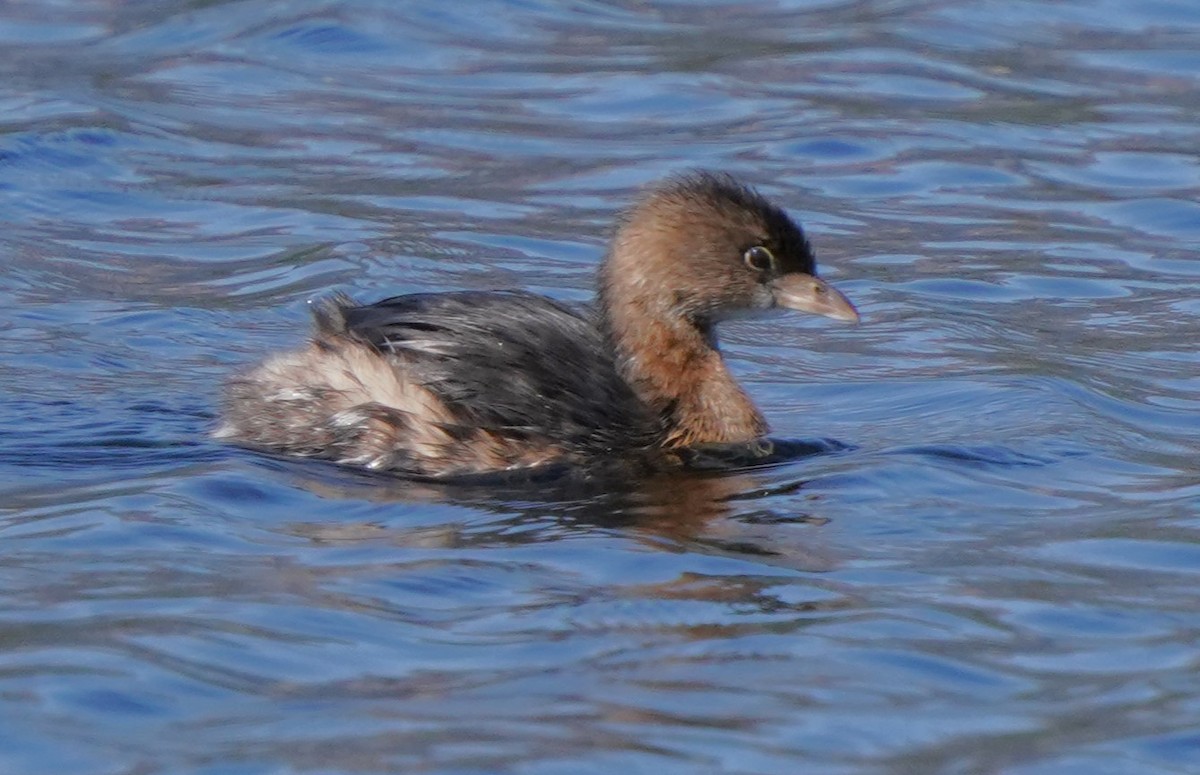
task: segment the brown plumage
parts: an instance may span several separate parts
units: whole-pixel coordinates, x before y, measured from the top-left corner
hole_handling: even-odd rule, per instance
[[[858,315],[846,297],[816,277],[813,255],[800,228],[757,193],[725,176],[697,173],[671,179],[650,191],[622,220],[600,270],[597,310],[575,309],[543,297],[520,292],[415,294],[360,307],[341,296],[318,307],[316,333],[307,348],[274,357],[229,382],[218,437],[262,449],[430,478],[624,458],[654,466],[679,460],[671,451],[701,445],[750,444],[768,432],[767,422],[727,369],[717,348],[715,325],[722,319],[749,311],[788,308],[854,321]]]

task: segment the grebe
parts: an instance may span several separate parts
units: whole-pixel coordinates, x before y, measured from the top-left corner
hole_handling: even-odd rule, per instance
[[[859,314],[845,296],[816,276],[814,256],[801,228],[760,194],[725,175],[697,172],[671,178],[648,192],[622,219],[599,271],[597,307],[579,308],[521,291],[426,293],[399,296],[362,306],[340,294],[315,306],[315,332],[306,348],[277,355],[228,382],[218,438],[264,450],[434,478],[531,468],[549,464],[586,465],[601,458],[629,458],[653,465],[678,465],[685,450],[710,445],[753,444],[768,432],[768,423],[727,369],[717,346],[716,323],[740,313],[785,308],[856,322]]]

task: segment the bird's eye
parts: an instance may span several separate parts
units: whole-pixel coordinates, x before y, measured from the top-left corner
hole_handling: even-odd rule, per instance
[[[775,258],[772,252],[764,246],[756,245],[746,250],[742,256],[747,266],[758,271],[767,271],[775,269]]]

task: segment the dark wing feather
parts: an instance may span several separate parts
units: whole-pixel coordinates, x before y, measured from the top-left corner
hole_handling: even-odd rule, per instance
[[[402,295],[365,306],[348,306],[345,301],[335,302],[346,335],[367,343],[393,359],[405,372],[440,396],[467,424],[509,434],[532,434],[573,445],[618,449],[651,444],[655,430],[644,407],[618,373],[591,311],[573,308],[542,296],[514,291],[510,292],[468,292]]]

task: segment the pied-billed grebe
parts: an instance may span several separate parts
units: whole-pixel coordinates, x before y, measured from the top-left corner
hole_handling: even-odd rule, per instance
[[[598,308],[580,309],[525,292],[458,292],[399,296],[361,307],[342,295],[316,306],[316,332],[306,349],[279,355],[230,381],[217,437],[261,449],[425,477],[441,477],[534,467],[552,463],[585,465],[603,456],[677,462],[679,450],[706,445],[750,444],[768,432],[767,422],[722,362],[714,327],[720,320],[750,311],[784,308],[857,321],[856,308],[839,292],[816,277],[813,254],[801,229],[780,209],[728,176],[699,172],[676,177],[653,189],[624,216],[599,271]]]

